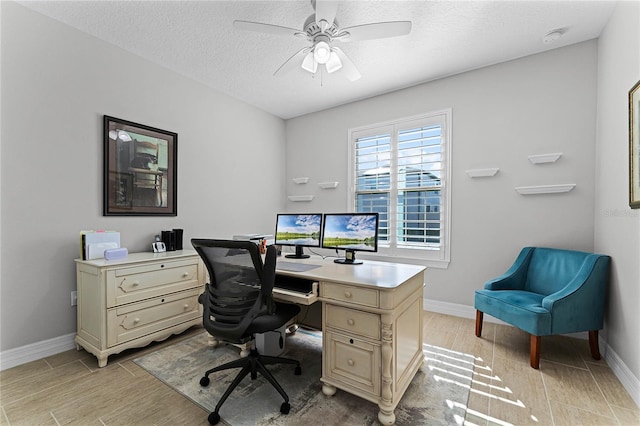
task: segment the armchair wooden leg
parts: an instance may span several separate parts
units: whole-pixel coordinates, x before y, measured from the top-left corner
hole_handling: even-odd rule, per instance
[[[593,358],[593,359],[600,360],[601,356],[599,351],[598,336],[598,330],[590,330],[589,333],[589,342],[591,354]]]
[[[481,337],[482,328],[483,322],[483,312],[482,312],[478,310],[476,312],[476,320],[475,333],[477,337]]]
[[[530,335],[530,363],[531,367],[535,369],[539,369],[540,351],[541,340],[541,336]]]

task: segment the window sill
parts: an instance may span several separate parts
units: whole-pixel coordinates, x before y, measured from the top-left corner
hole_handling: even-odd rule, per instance
[[[444,269],[448,268],[450,260],[430,259],[424,257],[394,256],[378,252],[375,254],[366,254],[363,252],[357,252],[357,258],[387,262],[402,263],[425,266],[429,268]]]

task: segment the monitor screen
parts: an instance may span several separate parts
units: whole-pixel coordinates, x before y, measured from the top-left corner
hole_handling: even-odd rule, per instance
[[[342,249],[346,250],[346,255],[345,259],[338,259],[337,263],[360,263],[355,261],[355,251],[361,251],[376,252],[378,245],[378,225],[379,217],[378,213],[346,213],[342,214],[325,214],[322,236],[322,248]]]
[[[296,254],[287,256],[297,258],[310,257],[303,254],[302,247],[320,247],[321,243],[320,238],[322,226],[322,214],[278,214],[277,217],[275,235],[275,245],[296,246]]]

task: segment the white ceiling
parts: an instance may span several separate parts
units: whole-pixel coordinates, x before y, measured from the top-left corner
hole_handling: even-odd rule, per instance
[[[306,40],[294,37],[270,35],[236,29],[232,24],[234,20],[248,20],[301,29],[305,19],[314,12],[309,0],[271,1],[21,1],[23,5],[145,58],[167,68],[285,119],[317,111],[451,75],[599,37],[615,6],[614,1],[450,1],[442,0],[380,1],[348,0],[340,2],[336,16],[341,28],[380,21],[409,20],[413,23],[410,35],[395,38],[347,43],[337,42],[362,73],[361,80],[350,82],[339,72],[314,76],[296,66],[285,74],[273,76],[274,71],[293,54],[308,44]],[[554,44],[543,44],[542,37],[558,27],[566,30],[564,36]]]

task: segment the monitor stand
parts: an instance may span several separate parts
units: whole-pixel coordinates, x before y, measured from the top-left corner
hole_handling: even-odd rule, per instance
[[[361,264],[364,262],[355,259],[355,251],[353,250],[348,250],[348,248],[345,252],[345,258],[339,258],[334,260],[335,263],[353,265],[357,264]]]
[[[303,246],[300,246],[296,245],[295,248],[295,254],[284,255],[287,258],[302,259],[311,257],[308,255],[304,254],[303,250]]]

